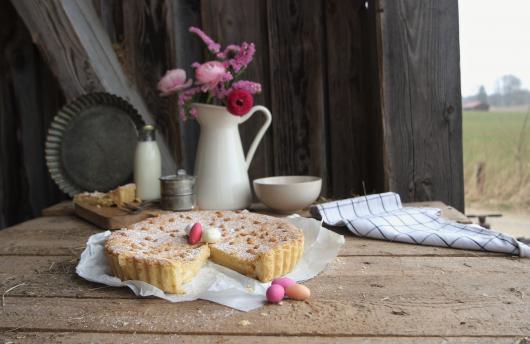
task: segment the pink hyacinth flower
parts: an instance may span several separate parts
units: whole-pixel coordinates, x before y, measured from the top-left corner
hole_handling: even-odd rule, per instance
[[[221,62],[217,61],[209,61],[197,67],[195,71],[196,83],[203,86],[200,88],[205,91],[214,89],[220,81],[222,81],[225,74],[226,70],[224,66]]]
[[[161,92],[161,96],[167,96],[182,90],[191,86],[192,80],[186,80],[186,72],[181,69],[168,70],[165,75],[161,78],[157,85],[158,90]]]

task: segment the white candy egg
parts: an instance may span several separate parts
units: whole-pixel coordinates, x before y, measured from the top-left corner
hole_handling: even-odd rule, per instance
[[[207,228],[202,234],[202,241],[206,243],[216,243],[220,241],[221,239],[221,231],[217,228]]]

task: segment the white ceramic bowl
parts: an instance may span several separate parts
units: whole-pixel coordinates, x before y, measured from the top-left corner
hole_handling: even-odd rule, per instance
[[[277,176],[257,179],[253,181],[254,189],[257,196],[266,206],[282,213],[287,213],[302,209],[310,205],[319,197],[322,184],[322,178],[311,176]]]

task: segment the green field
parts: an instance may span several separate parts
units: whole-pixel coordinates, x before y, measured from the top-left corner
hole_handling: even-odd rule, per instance
[[[466,205],[480,206],[502,210],[513,209],[523,210],[530,208],[530,118],[523,129],[526,116],[526,112],[511,112],[492,111],[488,112],[463,112],[464,179],[465,183]],[[483,178],[478,177],[477,169],[481,161],[483,165]]]

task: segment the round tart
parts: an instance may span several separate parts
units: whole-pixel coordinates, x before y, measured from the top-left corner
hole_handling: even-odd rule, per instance
[[[111,233],[105,244],[105,253],[115,275],[123,280],[140,280],[154,285],[167,292],[180,294],[185,292],[182,285],[192,280],[209,258],[216,263],[262,281],[266,282],[290,272],[298,262],[303,253],[304,239],[302,231],[288,221],[268,216],[241,211],[196,211],[165,214],[137,223],[127,228]],[[205,227],[219,228],[222,237],[219,243],[188,245],[185,229],[188,225],[199,222]]]

